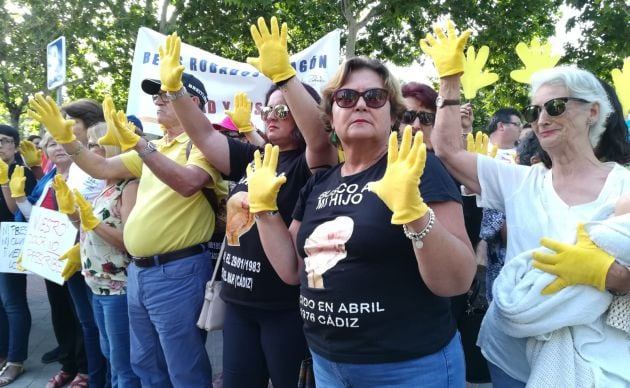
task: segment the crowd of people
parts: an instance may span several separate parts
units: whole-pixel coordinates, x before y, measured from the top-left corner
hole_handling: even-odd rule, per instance
[[[209,96],[202,82],[180,65],[181,39],[174,33],[160,47],[159,79],[142,80],[142,91],[152,96],[164,137],[149,141],[142,133],[141,123],[117,109],[109,96],[101,103],[85,98],[58,107],[53,99],[37,93],[29,102],[29,115],[45,128],[44,136],[21,141],[17,129],[0,125],[0,221],[28,221],[36,206],[64,213],[77,230],[76,243],[62,256],[64,285],[45,280],[60,367],[46,387],[212,387],[213,371],[205,346],[207,332],[197,326],[207,283],[219,258],[225,306],[222,383],[226,387],[297,387],[310,364],[317,387],[465,387],[469,368],[458,326],[477,270],[476,247],[481,238],[487,242],[486,298],[491,302],[476,341],[487,363],[494,387],[630,387],[630,195],[630,144],[623,111],[614,89],[586,70],[565,66],[538,71],[531,78],[531,104],[522,110],[503,106],[490,117],[485,137],[472,135],[473,105],[460,103],[460,83],[469,31],[458,34],[450,21],[446,32],[438,27],[421,42],[421,49],[433,59],[439,75],[439,89],[413,82],[401,86],[380,60],[359,57],[346,60],[321,92],[300,81],[290,63],[286,44],[288,28],[272,18],[268,24],[261,17],[251,31],[260,56],[250,62],[272,81],[260,113],[265,130],[257,130],[251,122],[252,104],[244,93],[236,94],[233,108],[222,121],[213,124],[205,114]],[[23,374],[31,322],[24,273],[0,273],[0,386],[11,384]]]

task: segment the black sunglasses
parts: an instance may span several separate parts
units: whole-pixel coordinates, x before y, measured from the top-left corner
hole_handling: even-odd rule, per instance
[[[261,109],[261,120],[266,121],[269,117],[272,111],[278,120],[283,120],[287,118],[290,111],[287,105],[279,104],[273,107],[271,106],[266,106]]]
[[[412,124],[415,120],[417,116],[421,124],[428,125],[433,125],[435,121],[435,114],[431,112],[420,111],[406,110],[401,114],[400,120],[402,124]]]
[[[580,98],[568,97],[561,97],[557,98],[551,99],[544,103],[543,106],[548,115],[555,117],[563,114],[566,110],[566,105],[568,101],[575,101],[583,103],[589,103],[591,102]],[[540,113],[542,108],[537,105],[528,105],[523,111],[523,116],[526,122],[531,123],[538,120]]]
[[[332,96],[333,101],[335,101],[340,108],[352,108],[356,105],[360,97],[363,97],[366,105],[371,108],[379,108],[385,105],[388,100],[388,93],[386,89],[374,88],[361,92],[351,89],[339,89],[334,92]]]

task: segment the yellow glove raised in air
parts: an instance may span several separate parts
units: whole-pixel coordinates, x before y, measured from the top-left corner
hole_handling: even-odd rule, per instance
[[[630,56],[624,59],[623,70],[616,69],[612,69],[611,74],[615,90],[618,96],[621,103],[624,115],[624,119],[630,112]]]
[[[424,39],[420,39],[420,46],[423,52],[430,56],[434,63],[440,77],[444,77],[464,72],[464,47],[471,33],[471,30],[465,30],[458,38],[453,22],[449,20],[447,24],[448,37],[444,32],[441,27],[434,26],[434,35],[427,34]]]
[[[33,143],[27,140],[20,141],[19,150],[25,161],[28,167],[41,167],[42,163],[42,151]]]
[[[27,112],[28,116],[42,124],[56,141],[60,144],[65,144],[73,142],[76,138],[72,129],[75,122],[74,120],[65,120],[62,116],[58,106],[50,96],[44,97],[42,93],[37,93],[34,97],[29,99],[29,109]]]
[[[24,166],[17,165],[14,170],[9,183],[12,198],[18,198],[25,197],[25,183],[26,179],[24,175]]]
[[[279,150],[278,146],[271,146],[271,144],[267,144],[264,151],[264,155],[262,159],[259,151],[257,150],[254,155],[254,168],[250,163],[247,168],[248,190],[248,195],[249,209],[250,213],[256,213],[264,211],[274,211],[278,210],[277,203],[277,197],[280,187],[286,182],[286,178],[282,173],[279,177],[276,174],[279,154]]]
[[[93,209],[90,203],[81,195],[79,191],[75,189],[74,191],[75,201],[79,209],[80,216],[82,229],[87,232],[92,230],[98,226],[101,222],[96,217],[93,212]]]
[[[591,240],[586,231],[583,224],[579,224],[577,231],[577,240],[574,245],[566,244],[547,238],[541,239],[541,245],[557,253],[533,252],[533,266],[543,271],[556,275],[558,278],[543,289],[541,294],[546,295],[554,293],[568,286],[577,284],[590,285],[601,291],[605,290],[605,282],[607,273],[616,259],[601,249]]]
[[[254,131],[254,128],[251,123],[251,117],[252,103],[247,97],[246,93],[240,92],[235,95],[234,100],[234,111],[225,111],[226,115],[230,117],[230,118],[241,134],[248,133]]]
[[[112,99],[110,96],[105,96],[102,104],[105,121],[107,125],[107,129],[105,135],[98,139],[98,144],[103,145],[108,145],[117,147],[121,147],[116,136],[116,132],[115,125],[111,118],[112,114],[116,114],[116,109]]]
[[[489,47],[484,45],[479,50],[475,58],[475,50],[473,46],[469,46],[467,50],[466,58],[464,62],[464,73],[461,78],[461,82],[465,98],[469,100],[474,98],[477,94],[478,90],[494,83],[499,79],[498,74],[485,71],[483,69],[487,61],[489,54]]]
[[[529,83],[533,74],[540,70],[552,68],[557,64],[560,59],[560,55],[551,55],[551,44],[547,42],[541,45],[539,40],[535,38],[531,40],[531,46],[529,47],[523,42],[519,42],[516,47],[516,52],[519,57],[525,66],[525,67],[511,72],[510,74],[511,78],[520,83]]]
[[[288,26],[285,22],[280,29],[275,15],[270,21],[271,33],[269,30],[263,18],[258,18],[258,28],[253,24],[250,29],[251,34],[259,53],[259,58],[247,58],[247,62],[255,67],[262,73],[276,84],[282,81],[288,80],[297,73],[290,63],[287,47]]]
[[[160,60],[159,69],[161,85],[161,90],[173,92],[178,91],[183,87],[182,78],[182,74],[185,68],[183,65],[180,65],[180,58],[181,40],[175,32],[172,35],[168,36],[164,45],[165,46],[159,45],[159,54]]]
[[[62,175],[56,174],[52,183],[52,186],[55,191],[58,207],[59,211],[64,214],[72,214],[76,212],[74,197],[72,193],[64,180]]]
[[[62,276],[66,281],[70,279],[77,271],[81,269],[81,264],[80,245],[81,244],[77,243],[66,252],[58,258],[60,261],[67,260],[67,261],[61,273]]]
[[[0,184],[3,185],[7,184],[9,181],[9,177],[8,173],[9,171],[9,167],[7,163],[5,163],[0,157]]]
[[[423,217],[428,210],[428,206],[424,203],[419,189],[420,179],[424,170],[426,159],[426,146],[423,142],[423,134],[420,130],[415,134],[412,146],[412,128],[408,125],[404,130],[399,150],[396,131],[390,134],[389,142],[387,166],[384,176],[378,181],[369,183],[368,188],[380,198],[393,213],[391,220],[391,224],[405,224]]]
[[[496,144],[493,145],[492,149],[489,149],[489,139],[488,135],[480,131],[477,131],[474,137],[472,133],[467,134],[467,151],[484,155],[490,156],[491,158],[495,158],[497,154],[498,150],[498,145]]]
[[[124,152],[135,147],[139,141],[141,137],[135,133],[135,128],[132,124],[128,122],[125,112],[112,110],[106,118],[107,124],[107,131],[106,136],[110,142],[111,136],[107,134],[111,131],[117,140],[117,144],[121,149]],[[99,139],[99,144],[101,144],[101,139]]]

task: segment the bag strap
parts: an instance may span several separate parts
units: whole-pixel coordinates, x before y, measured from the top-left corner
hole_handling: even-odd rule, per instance
[[[212,287],[214,283],[216,280],[216,276],[221,263],[224,250],[226,243],[226,237],[224,237],[221,246],[215,265],[214,271],[212,276],[210,280],[209,287]]]
[[[215,214],[218,214],[219,208],[218,198],[217,197],[215,191],[207,187],[203,187],[201,190],[204,195],[208,201]],[[186,149],[186,159],[188,160],[193,145],[192,141],[188,141]]]

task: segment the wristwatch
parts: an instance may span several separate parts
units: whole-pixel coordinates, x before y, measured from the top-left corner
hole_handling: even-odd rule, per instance
[[[147,156],[149,154],[158,150],[154,143],[150,142],[147,142],[146,146],[139,152],[138,151],[138,156],[141,158],[143,158]]]
[[[437,109],[438,108],[442,108],[443,106],[454,105],[460,105],[460,101],[458,98],[457,100],[451,99],[445,99],[441,96],[438,96],[435,101]]]
[[[165,93],[166,97],[169,101],[173,101],[188,95],[188,93],[185,87],[182,87],[181,89],[175,92],[168,91]]]

